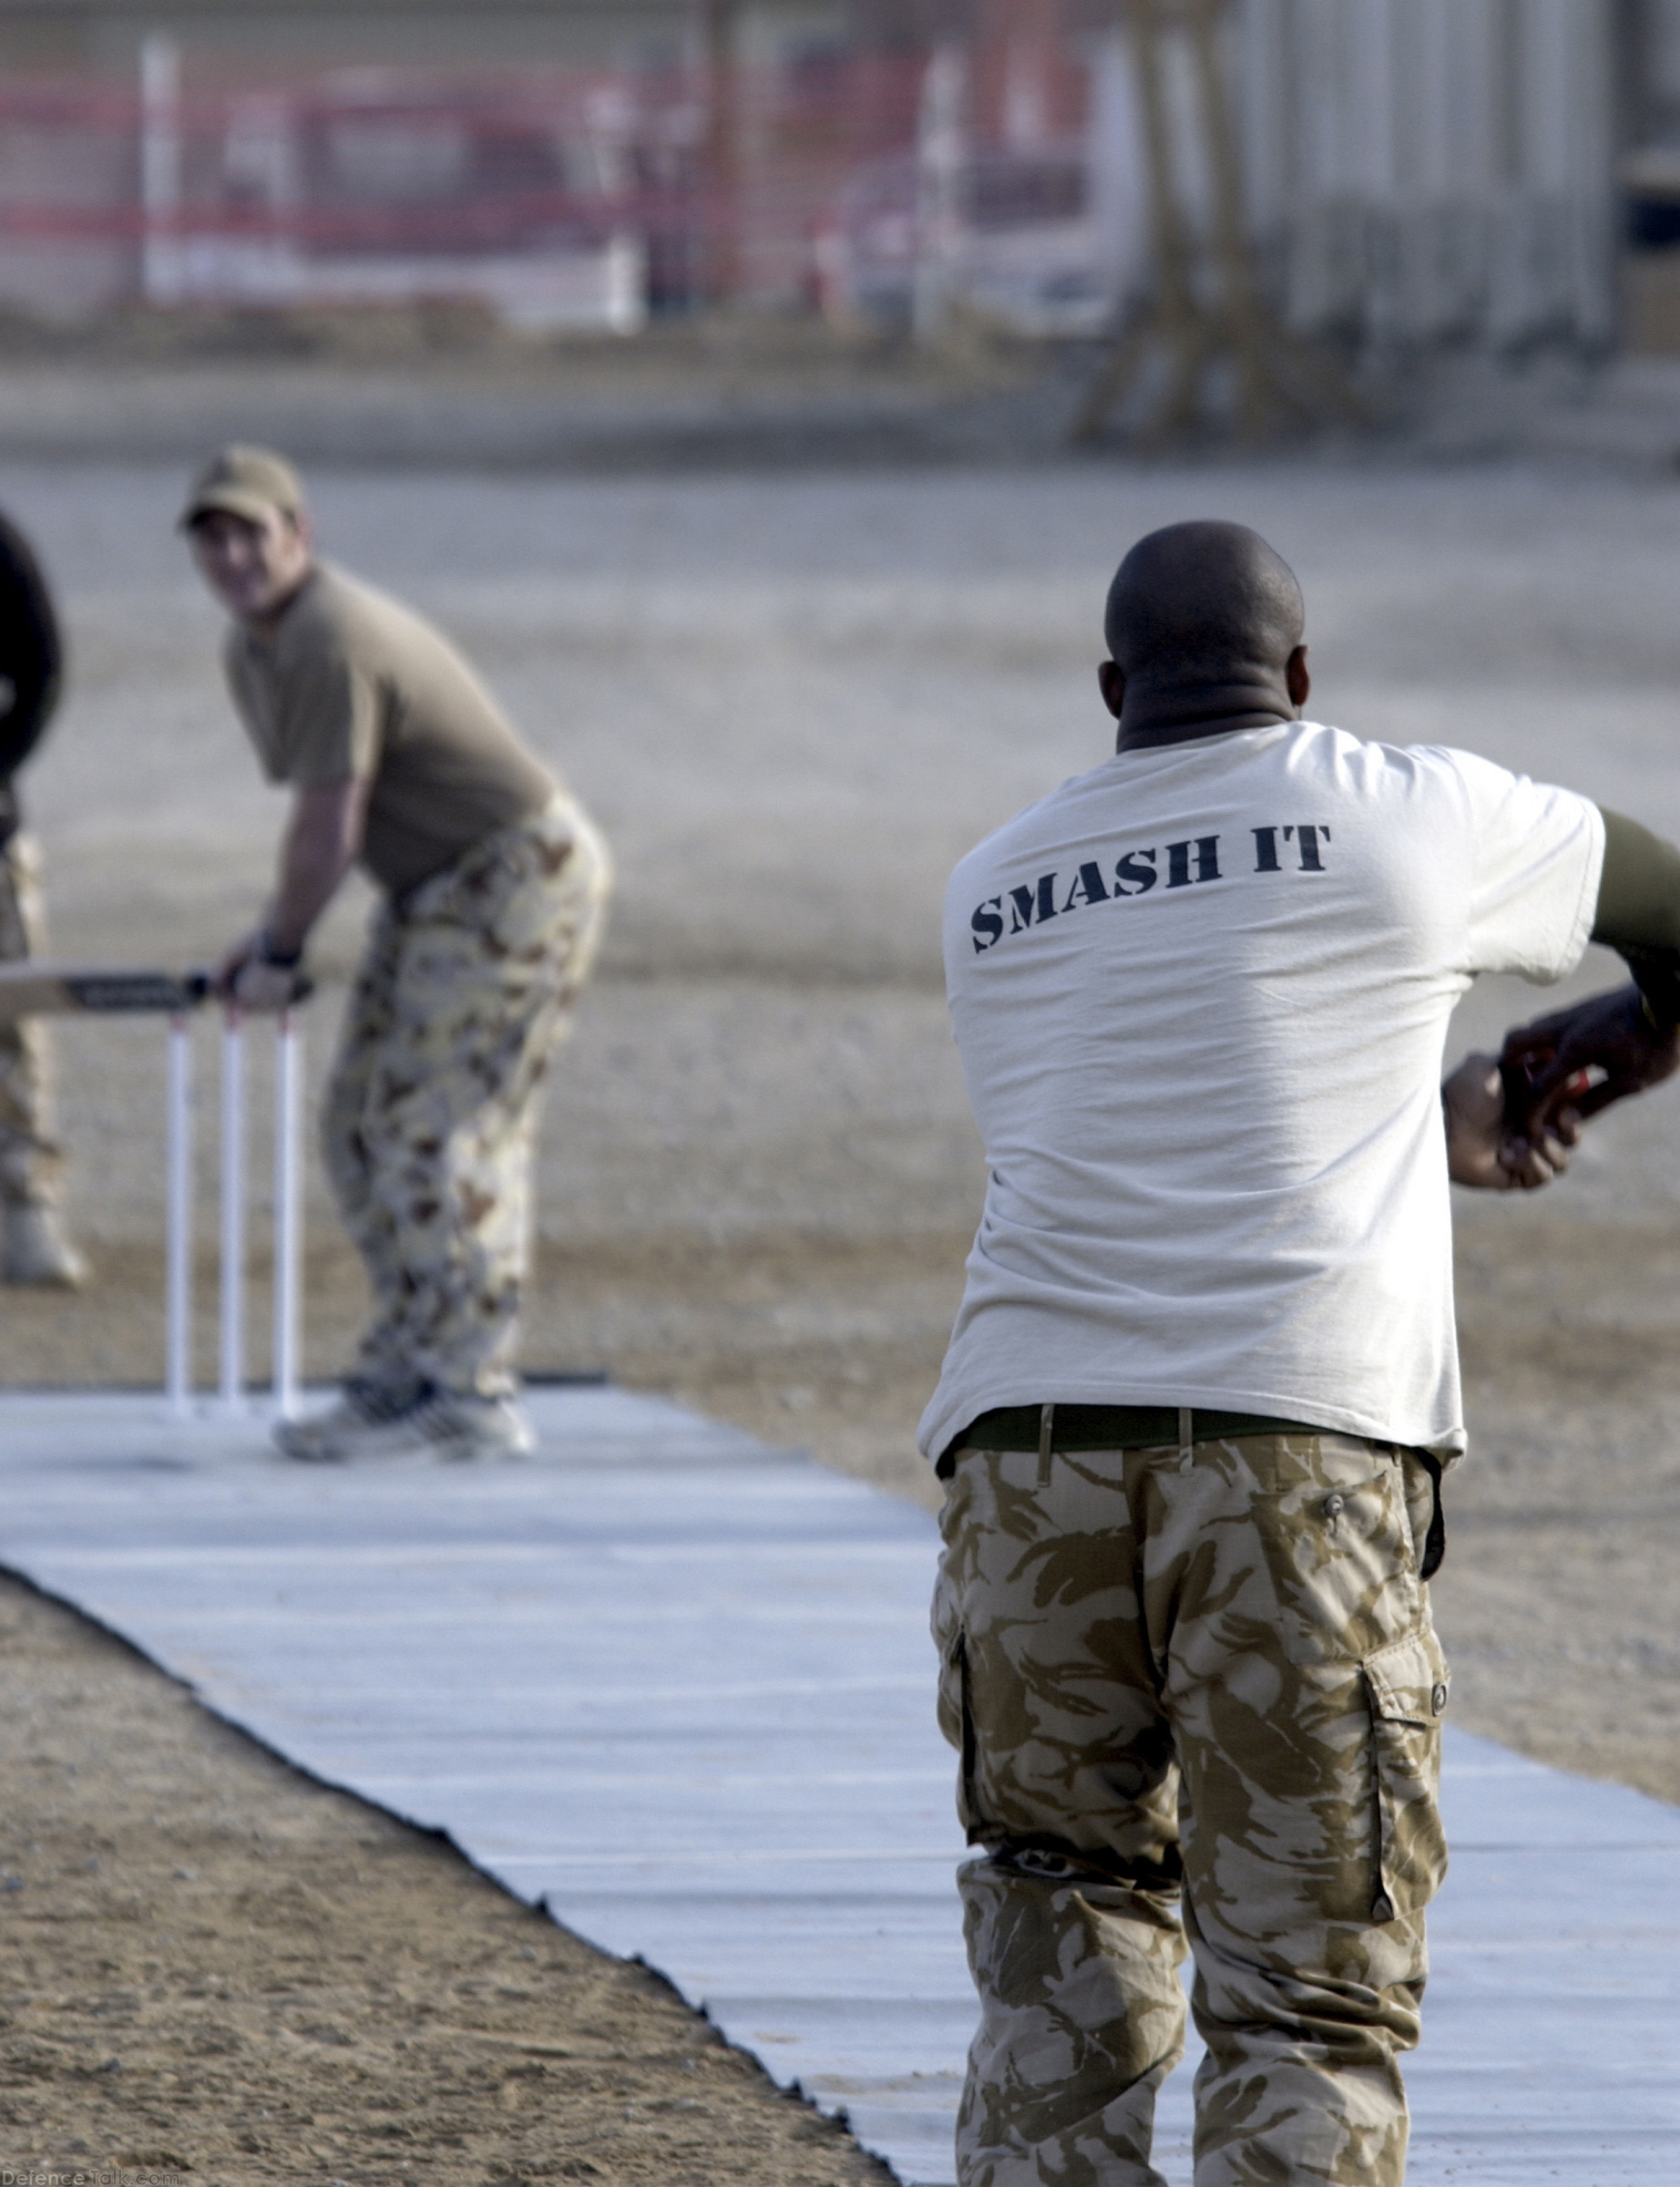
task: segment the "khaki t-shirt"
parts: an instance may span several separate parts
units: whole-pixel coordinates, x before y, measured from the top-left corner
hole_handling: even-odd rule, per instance
[[[229,634],[223,660],[232,697],[269,780],[309,787],[362,779],[371,784],[362,860],[377,883],[399,898],[496,829],[541,810],[560,788],[555,777],[529,753],[466,661],[440,633],[404,606],[327,564],[317,564],[268,641],[236,623]]]

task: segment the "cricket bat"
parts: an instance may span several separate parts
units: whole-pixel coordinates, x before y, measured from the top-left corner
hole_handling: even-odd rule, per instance
[[[0,1023],[42,1015],[77,1012],[178,1012],[196,1008],[209,993],[209,979],[201,972],[179,975],[162,970],[83,965],[67,965],[25,960],[0,964]]]

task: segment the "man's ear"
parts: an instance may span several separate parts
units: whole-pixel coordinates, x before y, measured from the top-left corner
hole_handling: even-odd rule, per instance
[[[1125,693],[1125,676],[1118,663],[1111,659],[1101,663],[1098,672],[1099,687],[1105,707],[1117,722],[1122,716]]]
[[[1289,657],[1285,673],[1286,684],[1290,700],[1299,713],[1306,705],[1310,696],[1312,685],[1307,662],[1308,649],[1303,644],[1296,648]]]

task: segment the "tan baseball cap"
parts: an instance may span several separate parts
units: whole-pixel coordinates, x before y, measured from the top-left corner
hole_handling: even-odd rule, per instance
[[[179,521],[180,529],[189,529],[203,516],[222,511],[258,524],[272,509],[296,516],[303,507],[302,487],[296,472],[282,456],[260,447],[236,444],[224,448],[211,460],[196,481]]]

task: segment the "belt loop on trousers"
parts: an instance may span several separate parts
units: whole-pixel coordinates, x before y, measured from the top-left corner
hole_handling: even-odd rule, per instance
[[[1193,1443],[1193,1412],[1191,1408],[1180,1407],[1178,1412],[1180,1455],[1181,1462],[1187,1463],[1191,1458]]]
[[[1053,1403],[1044,1403],[1040,1409],[1039,1448],[1039,1487],[1045,1490],[1050,1485],[1051,1449],[1055,1407]]]

